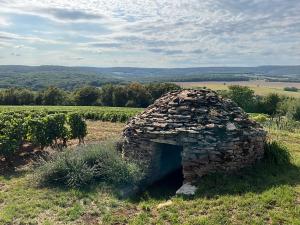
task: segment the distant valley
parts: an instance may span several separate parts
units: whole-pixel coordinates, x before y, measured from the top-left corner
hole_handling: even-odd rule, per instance
[[[300,82],[300,66],[269,66],[247,67],[206,67],[184,68],[146,68],[124,67],[109,67],[105,68],[95,67],[76,67],[54,66],[44,65],[46,66],[32,66],[10,65],[0,65],[0,88],[19,87],[23,87],[30,88],[34,90],[38,90],[51,85],[59,87],[67,90],[71,90],[79,86],[87,85],[96,86],[100,86],[107,83],[126,83],[135,81],[140,82],[190,82],[213,81],[246,81],[254,79],[265,79],[268,81],[295,82]]]

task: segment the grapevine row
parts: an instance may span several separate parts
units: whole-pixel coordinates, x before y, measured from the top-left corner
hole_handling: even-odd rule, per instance
[[[68,139],[78,138],[80,143],[82,142],[87,133],[87,126],[81,115],[77,113],[70,113],[66,114],[62,113],[55,113],[49,114],[46,112],[31,112],[25,111],[23,112],[5,112],[0,114],[0,156],[4,157],[6,160],[10,161],[13,156],[17,153],[25,142],[41,148],[42,149],[49,146],[55,147],[62,146],[66,146]]]

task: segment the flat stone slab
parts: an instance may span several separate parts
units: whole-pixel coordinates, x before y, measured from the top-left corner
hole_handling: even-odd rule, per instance
[[[190,183],[186,183],[182,185],[176,192],[177,195],[181,195],[179,194],[186,195],[195,195],[195,193],[197,189],[197,187],[193,185],[190,184]]]
[[[157,209],[160,209],[171,205],[174,203],[170,200],[166,201],[168,202],[160,203],[157,207]]]

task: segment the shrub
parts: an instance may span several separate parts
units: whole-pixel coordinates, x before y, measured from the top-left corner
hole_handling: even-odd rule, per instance
[[[274,93],[270,93],[261,100],[258,104],[257,111],[259,111],[270,115],[274,115],[276,114],[278,110],[278,106],[282,100],[281,101],[281,97],[278,94]]]
[[[268,119],[268,117],[267,116],[262,114],[258,114],[258,115],[252,117],[253,120],[259,123],[263,123],[267,121]]]
[[[290,101],[290,103],[288,107],[287,113],[286,113],[288,117],[297,121],[300,121],[300,101],[298,100],[293,100],[295,101]]]
[[[247,86],[231,85],[230,87],[229,85],[228,97],[234,101],[238,106],[242,108],[247,112],[254,112],[255,110],[255,98],[254,91],[248,87]]]
[[[84,138],[87,134],[87,126],[81,115],[77,113],[70,113],[68,116],[68,124],[70,125],[71,133],[71,138],[78,138],[80,143],[84,142]]]
[[[298,92],[298,88],[294,87],[284,87],[284,91],[297,92]]]
[[[41,159],[35,169],[35,177],[38,183],[42,185],[47,185],[64,186],[74,188],[83,187],[94,182],[102,182],[106,184],[114,186],[132,185],[140,181],[141,175],[140,169],[135,164],[124,161],[115,149],[115,144],[112,142],[104,142],[100,144],[84,146],[80,146],[73,150],[66,149],[66,151],[58,152],[46,160]]]
[[[0,115],[0,156],[4,156],[9,162],[11,158],[19,148],[22,143],[24,134],[23,123],[24,121],[20,118],[15,118],[12,116],[4,115]]]
[[[42,117],[32,118],[32,116],[30,116],[27,120],[27,126],[28,132],[27,136],[28,140],[32,142],[32,143],[41,147],[42,149],[47,146],[52,146],[54,141],[55,145],[57,145],[58,140],[64,141],[63,142],[64,146],[65,145],[67,140],[68,132],[66,127],[65,126],[66,118],[64,114],[59,113],[57,114],[50,114],[46,116]]]
[[[52,142],[53,141],[49,142],[49,138],[47,138],[47,133],[45,125],[43,120],[39,118],[32,118],[27,121],[27,130],[28,128],[27,138],[29,141],[35,145],[42,147],[40,148],[42,149],[47,146],[51,144]]]
[[[281,165],[279,166],[287,165],[291,164],[291,155],[289,151],[286,146],[282,144],[275,141],[272,141],[265,144],[264,162],[268,164],[269,165]]]
[[[279,110],[280,115],[284,115],[291,119],[295,120],[300,121],[300,101],[299,99],[291,98],[287,98],[279,104],[278,112]]]
[[[47,139],[48,137],[49,141],[48,142],[52,144],[52,143],[54,140],[56,145],[57,143],[57,141],[60,140],[64,142],[65,145],[66,143],[66,142],[68,134],[67,128],[65,126],[66,121],[66,117],[65,115],[61,113],[59,113],[55,114],[49,115],[44,118],[43,119],[45,123]]]

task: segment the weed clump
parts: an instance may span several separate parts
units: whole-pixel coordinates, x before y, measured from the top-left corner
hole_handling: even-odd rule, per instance
[[[102,183],[113,186],[133,185],[139,182],[141,175],[141,171],[136,164],[128,162],[122,159],[118,152],[116,151],[114,142],[102,142],[104,143],[94,145],[80,146],[74,149],[67,149],[61,152],[59,152],[45,159],[40,159],[34,170],[34,177],[38,184],[46,186],[60,186],[74,188],[81,188],[96,182]]]
[[[270,141],[265,144],[264,162],[269,165],[277,165],[279,166],[290,165],[292,157],[287,147],[284,145],[275,141]]]

